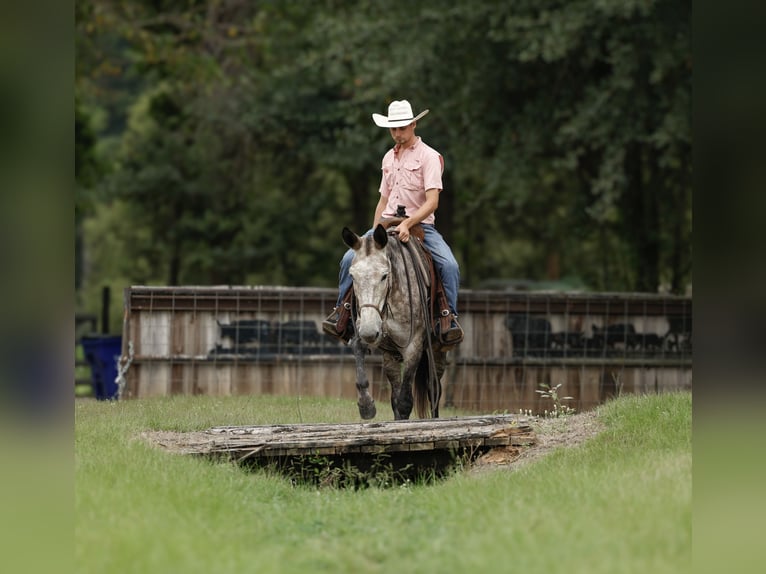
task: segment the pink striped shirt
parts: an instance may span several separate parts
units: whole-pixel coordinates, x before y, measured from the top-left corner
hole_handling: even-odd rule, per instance
[[[405,205],[407,215],[413,214],[426,200],[425,190],[436,188],[441,192],[442,186],[443,158],[438,152],[423,142],[421,138],[417,135],[417,141],[408,148],[401,150],[398,144],[387,152],[382,161],[382,176],[379,191],[381,195],[387,198],[387,204],[382,214],[383,218],[395,216],[398,205]],[[433,213],[424,219],[422,223],[432,224],[436,221]]]

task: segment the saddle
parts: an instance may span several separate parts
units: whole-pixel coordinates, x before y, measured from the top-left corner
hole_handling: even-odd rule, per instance
[[[445,341],[441,335],[447,332],[453,319],[440,275],[435,268],[431,254],[424,244],[425,235],[421,225],[417,224],[410,229],[412,235],[417,241],[406,244],[415,251],[413,260],[418,262],[417,277],[421,283],[421,287],[425,287],[426,281],[430,287],[428,301],[428,321],[430,326],[431,340],[440,351],[447,351],[452,349],[463,340]],[[352,286],[344,295],[338,312],[339,316],[335,328],[338,336],[347,342],[352,335],[352,328],[353,322],[349,325],[349,320],[356,316],[355,299]],[[391,228],[402,222],[406,218],[400,217],[395,217],[382,220],[381,224],[390,235],[395,233]]]

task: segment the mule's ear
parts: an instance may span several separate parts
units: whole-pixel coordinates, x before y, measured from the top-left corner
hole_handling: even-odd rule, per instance
[[[355,250],[359,249],[361,242],[359,236],[358,236],[348,228],[344,227],[342,231],[342,237],[346,245]]]
[[[373,237],[377,247],[380,249],[384,248],[386,246],[388,239],[387,233],[384,227],[379,223],[374,230]]]

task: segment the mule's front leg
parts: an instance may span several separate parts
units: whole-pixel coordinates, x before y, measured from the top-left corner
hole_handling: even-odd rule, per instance
[[[391,405],[395,420],[402,420],[409,419],[413,406],[413,402],[412,389],[408,379],[403,377],[404,368],[400,357],[392,354],[385,353],[383,357],[383,368],[391,388]]]
[[[376,416],[376,409],[374,400],[369,391],[369,381],[366,374],[364,361],[367,350],[367,346],[362,342],[358,335],[354,335],[350,342],[356,364],[356,375],[357,380],[356,384],[358,395],[358,407],[361,418],[368,421]]]

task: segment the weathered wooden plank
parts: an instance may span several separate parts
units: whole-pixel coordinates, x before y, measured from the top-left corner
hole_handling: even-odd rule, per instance
[[[394,421],[377,423],[307,424],[256,426],[235,426],[215,427],[202,432],[183,433],[161,432],[144,434],[146,438],[174,452],[185,454],[230,455],[236,458],[287,456],[315,454],[410,452],[530,444],[534,442],[534,434],[526,418],[515,415],[499,415],[495,416],[463,417],[409,421]]]
[[[403,444],[396,444],[378,445],[382,449],[377,452],[385,452],[389,453],[398,452],[407,452],[411,449],[409,444],[401,443]],[[365,447],[362,447],[362,452],[368,452]]]

